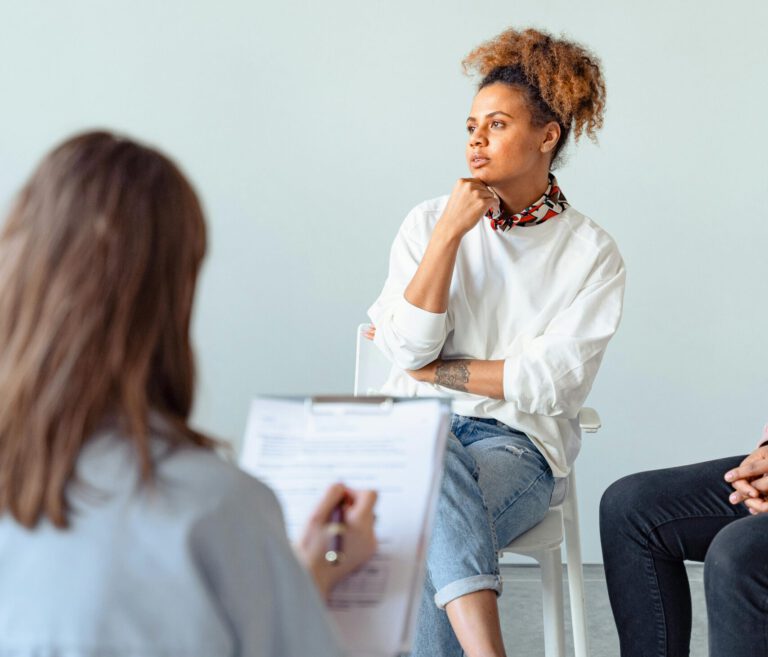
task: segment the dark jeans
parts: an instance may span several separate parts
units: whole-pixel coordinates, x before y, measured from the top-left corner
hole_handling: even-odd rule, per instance
[[[619,633],[622,657],[676,657],[689,655],[691,624],[690,591],[683,560],[703,561],[705,591],[708,615],[710,655],[714,657],[745,657],[768,656],[768,514],[751,516],[743,505],[732,506],[727,499],[733,488],[722,479],[725,472],[739,465],[744,456],[679,467],[633,474],[612,484],[604,494],[600,509],[601,538],[610,601]]]

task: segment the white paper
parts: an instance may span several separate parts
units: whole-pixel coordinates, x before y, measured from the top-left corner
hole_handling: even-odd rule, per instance
[[[295,541],[300,535],[308,518],[328,485],[340,481],[352,488],[378,490],[376,535],[379,541],[379,552],[358,572],[335,588],[329,606],[351,655],[377,655],[392,657],[407,649],[420,596],[426,541],[437,491],[447,431],[448,406],[433,398],[385,405],[353,403],[313,404],[304,401],[260,398],[252,403],[241,462],[242,468],[260,478],[275,491],[283,507],[289,536]]]

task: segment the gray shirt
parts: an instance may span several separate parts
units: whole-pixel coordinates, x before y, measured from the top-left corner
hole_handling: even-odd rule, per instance
[[[186,447],[170,450],[164,440],[154,439],[156,478],[153,485],[141,485],[135,449],[113,430],[103,430],[87,443],[77,463],[77,479],[67,493],[73,510],[70,529],[58,530],[45,520],[31,531],[19,526],[7,513],[0,518],[0,657],[231,657],[339,657],[341,650],[318,593],[291,551],[277,499],[266,486],[206,450]]]

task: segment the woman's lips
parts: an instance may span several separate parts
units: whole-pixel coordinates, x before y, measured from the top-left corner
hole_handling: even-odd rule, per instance
[[[480,168],[484,166],[489,163],[490,159],[486,157],[478,156],[473,156],[470,163],[472,168]]]

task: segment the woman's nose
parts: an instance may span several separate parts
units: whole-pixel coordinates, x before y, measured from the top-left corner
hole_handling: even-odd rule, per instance
[[[470,145],[474,146],[478,146],[483,145],[487,142],[484,132],[477,128],[470,136]]]

